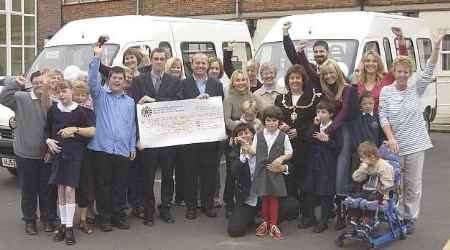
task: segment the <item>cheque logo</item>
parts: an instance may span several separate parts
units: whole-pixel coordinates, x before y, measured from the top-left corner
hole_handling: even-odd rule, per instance
[[[144,107],[141,111],[141,115],[145,118],[149,118],[152,114],[153,112],[151,108],[149,107]]]

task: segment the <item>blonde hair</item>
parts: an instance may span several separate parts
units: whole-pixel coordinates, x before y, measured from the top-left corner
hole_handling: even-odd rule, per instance
[[[252,60],[247,61],[246,66],[246,70],[250,68],[254,69],[257,73],[260,67],[260,64],[256,61],[254,59],[250,59]]]
[[[240,107],[241,111],[242,114],[246,113],[250,113],[257,114],[258,112],[258,106],[256,101],[254,100],[247,100],[243,102]]]
[[[378,159],[380,158],[379,155],[377,146],[372,142],[370,141],[363,141],[358,147],[358,153],[360,157],[368,157]]]
[[[406,66],[409,70],[411,76],[414,70],[414,64],[410,57],[406,56],[398,56],[394,61],[392,65],[392,66],[394,73],[396,69],[399,65],[403,65]]]
[[[232,74],[230,78],[231,83],[230,84],[230,89],[235,89],[234,84],[238,77],[242,75],[246,79],[247,83],[247,90],[250,90],[250,85],[248,81],[248,77],[246,73],[241,70],[235,70]]]
[[[72,81],[72,87],[73,91],[80,94],[89,95],[89,88],[87,82],[79,80],[74,80],[76,81]]]
[[[260,74],[261,76],[263,72],[268,71],[272,71],[275,75],[276,77],[277,73],[277,69],[275,65],[270,63],[263,63],[260,67]]]
[[[339,66],[335,61],[331,59],[327,59],[320,67],[320,82],[322,90],[326,97],[330,100],[338,101],[342,101],[342,97],[344,88],[346,84],[345,81],[344,76]],[[325,72],[329,71],[332,70],[336,72],[337,78],[335,83],[333,84],[337,84],[337,91],[336,95],[330,90],[329,86],[326,82],[324,78],[325,76]]]
[[[361,62],[363,65],[361,72],[359,76],[359,81],[364,84],[367,82],[367,74],[364,63],[368,58],[369,56],[373,56],[375,59],[377,63],[376,82],[377,82],[381,81],[384,77],[385,70],[384,65],[380,56],[376,51],[370,50],[364,54],[364,55],[361,61]]]

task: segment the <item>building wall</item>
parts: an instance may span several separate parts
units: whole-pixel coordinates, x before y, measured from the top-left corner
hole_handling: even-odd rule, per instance
[[[61,1],[47,0],[38,0],[37,3],[37,44],[38,48],[42,48],[44,44],[45,39],[49,36],[53,35],[55,33],[60,29],[61,25]]]
[[[62,16],[63,14],[62,22],[65,23],[75,20],[89,18],[106,16],[129,15],[135,15],[137,8],[136,4],[137,0],[110,0],[112,1],[107,1],[87,3],[64,5],[62,7]]]

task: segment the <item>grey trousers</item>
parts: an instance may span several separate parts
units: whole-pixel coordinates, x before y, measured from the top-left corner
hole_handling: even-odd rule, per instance
[[[422,194],[422,182],[423,170],[425,151],[421,151],[416,153],[405,155],[400,157],[401,171],[401,190],[402,194],[400,199],[399,208],[400,212],[404,219],[417,219],[420,209],[420,205]]]

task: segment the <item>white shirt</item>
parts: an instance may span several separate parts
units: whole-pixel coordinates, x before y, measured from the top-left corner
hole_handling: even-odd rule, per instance
[[[324,133],[328,127],[332,124],[332,123],[331,119],[327,124],[322,124],[321,122],[320,127],[320,132]]]
[[[78,104],[74,102],[72,102],[72,104],[66,107],[67,106],[65,106],[60,102],[57,103],[57,108],[62,112],[71,112],[77,108],[78,106]]]
[[[267,155],[269,155],[271,149],[275,141],[279,134],[280,130],[278,128],[274,133],[270,133],[266,128],[264,128],[263,133],[265,139],[268,147],[268,150]],[[284,154],[292,154],[293,152],[292,146],[289,139],[287,135],[285,135],[284,144]],[[257,141],[257,136],[255,136],[253,140],[252,147],[252,148],[256,153]]]
[[[301,97],[301,93],[300,95],[296,95],[292,94],[292,104],[295,106],[300,98]]]
[[[256,157],[251,155],[245,154],[244,155],[241,148],[240,159],[240,160],[242,163],[246,163],[247,162],[249,167],[251,179],[252,183],[253,182],[255,170],[256,168]],[[254,207],[258,204],[257,203],[258,198],[256,194],[250,191],[249,195],[244,203],[248,205]]]

